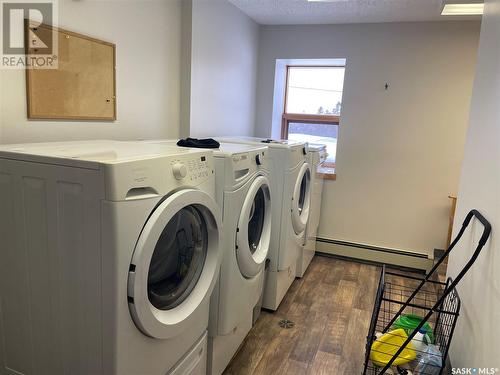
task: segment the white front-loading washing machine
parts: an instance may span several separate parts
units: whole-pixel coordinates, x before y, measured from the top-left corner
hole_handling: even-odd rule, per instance
[[[296,276],[302,278],[313,258],[316,250],[316,239],[320,218],[323,183],[323,179],[317,172],[318,168],[325,162],[327,156],[326,145],[322,144],[316,144],[308,143],[308,152],[309,164],[311,168],[311,190],[310,194],[311,198],[310,203],[310,208],[309,219],[307,223],[306,229],[305,244],[303,248],[298,254]]]
[[[216,201],[222,209],[222,220],[223,226],[221,246],[223,251],[220,275],[211,299],[209,334],[209,374],[221,374],[228,364],[252,327],[254,309],[262,295],[265,265],[270,244],[272,214],[269,175],[268,147],[260,144],[254,145],[221,143],[219,149],[213,149],[214,155],[216,182]],[[154,140],[145,142],[172,145],[176,144],[177,140]]]
[[[262,307],[272,310],[276,310],[296,276],[296,267],[299,254],[305,243],[305,231],[309,215],[310,205],[311,170],[307,160],[307,144],[303,142],[280,140],[271,140],[249,137],[218,137],[217,141],[259,145],[264,144],[268,146],[268,154],[270,169],[271,199],[273,201],[271,241],[269,256],[270,261],[263,296]]]
[[[220,212],[215,200],[214,162],[211,150],[192,150],[130,142],[95,141],[1,146],[0,151],[0,213],[1,261],[0,284],[1,305],[0,316],[0,364],[3,371],[25,374],[206,374],[207,334],[210,296],[215,285],[220,265]]]

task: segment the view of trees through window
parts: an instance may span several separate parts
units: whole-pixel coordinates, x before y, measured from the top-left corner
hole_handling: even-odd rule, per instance
[[[302,113],[307,114],[332,115],[340,116],[341,108],[345,67],[298,67],[290,66],[288,69],[287,92],[287,100],[286,113],[291,113],[298,114]]]
[[[342,99],[345,67],[341,66],[288,66],[285,111],[283,115],[283,135],[292,140],[306,141],[312,143],[321,143],[327,146],[328,157],[325,164],[330,167],[335,167],[339,122],[342,106]]]

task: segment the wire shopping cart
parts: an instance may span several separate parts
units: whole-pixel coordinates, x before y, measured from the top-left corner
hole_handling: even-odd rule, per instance
[[[491,224],[476,210],[471,210],[467,215],[458,234],[441,258],[423,278],[407,274],[387,271],[384,266],[381,273],[367,339],[363,374],[390,374],[441,375],[445,367],[450,344],[459,315],[461,302],[456,289],[457,285],[475,262],[491,233]],[[444,283],[437,280],[437,270],[460,240],[474,217],[483,225],[484,229],[473,254],[455,279],[449,278]]]

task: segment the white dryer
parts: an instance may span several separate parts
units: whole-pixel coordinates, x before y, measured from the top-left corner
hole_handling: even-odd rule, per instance
[[[254,309],[262,295],[265,265],[270,244],[272,215],[267,146],[258,144],[253,145],[221,143],[219,149],[214,149],[216,184],[216,200],[222,209],[222,247],[223,255],[219,279],[211,299],[209,334],[209,374],[221,374],[228,364],[252,327]],[[147,142],[174,145],[178,140],[160,140]]]
[[[314,256],[316,248],[316,241],[317,231],[319,224],[320,216],[323,185],[323,178],[317,174],[317,169],[325,162],[327,155],[326,146],[322,144],[316,144],[308,143],[308,158],[311,169],[311,195],[309,219],[307,223],[306,230],[305,246],[298,254],[296,276],[302,278]]]
[[[214,198],[215,183],[212,151],[199,151],[132,142],[94,141],[2,146],[0,150],[0,224],[1,249],[0,292],[2,304],[0,312],[0,364],[3,371],[14,371],[19,374],[176,374],[206,374],[206,366],[209,301],[220,267],[220,212]]]
[[[309,215],[310,205],[311,172],[307,159],[307,144],[302,142],[279,140],[273,141],[259,138],[247,137],[222,137],[216,139],[223,142],[228,142],[258,145],[266,144],[268,148],[268,154],[270,165],[271,201],[273,201],[271,243],[269,254],[270,263],[265,284],[262,305],[265,309],[276,310],[296,276],[296,267],[299,254],[304,245],[306,228]]]

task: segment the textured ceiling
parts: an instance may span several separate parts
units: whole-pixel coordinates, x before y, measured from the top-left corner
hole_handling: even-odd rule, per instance
[[[321,24],[354,23],[400,22],[417,21],[432,21],[447,20],[480,19],[479,16],[460,17],[452,16],[445,17],[440,15],[442,0],[335,0],[310,2],[306,0],[228,0],[257,22],[261,24]]]

